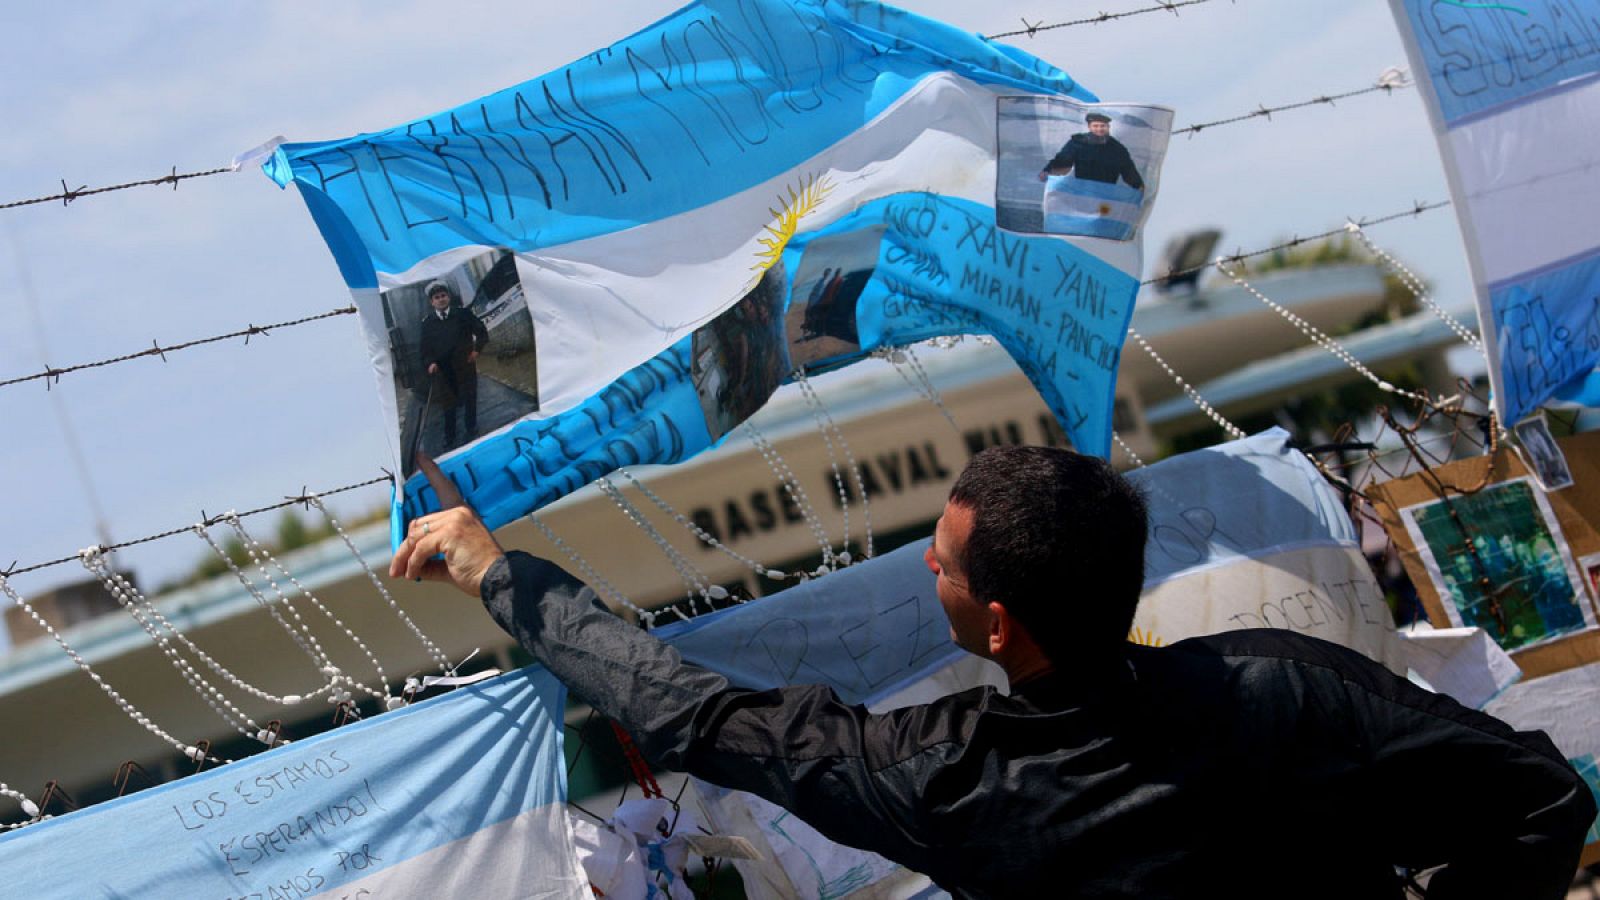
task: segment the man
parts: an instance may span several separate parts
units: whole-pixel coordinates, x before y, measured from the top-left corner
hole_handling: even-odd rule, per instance
[[[1098,112],[1090,112],[1085,116],[1088,133],[1075,133],[1039,173],[1038,180],[1042,182],[1052,175],[1065,175],[1075,171],[1078,178],[1114,185],[1119,178],[1136,190],[1143,190],[1144,182],[1126,147],[1110,135],[1110,117]]]
[[[434,281],[426,288],[431,310],[421,324],[420,353],[421,361],[429,377],[429,387],[433,407],[442,411],[446,449],[456,447],[456,408],[464,409],[465,442],[473,439],[477,432],[477,377],[476,362],[480,352],[489,342],[486,326],[469,309],[456,306],[450,289],[444,282]]]
[[[445,579],[482,599],[493,618],[576,693],[622,725],[652,761],[778,802],[837,842],[873,851],[923,873],[957,897],[1255,897],[1400,898],[1394,866],[1436,867],[1429,898],[1563,898],[1595,808],[1587,788],[1541,733],[1526,733],[1415,687],[1348,649],[1275,629],[1235,632],[1150,649],[1125,642],[1142,581],[1147,509],[1139,492],[1101,460],[1047,448],[996,448],[977,455],[955,484],[926,556],[957,643],[1000,664],[1011,680],[1010,696],[986,686],[878,716],[843,704],[824,686],[740,690],[602,609],[591,591],[545,560],[500,549],[469,509],[449,509],[417,519],[391,566],[391,575]],[[459,497],[431,463],[423,464],[447,505]]]

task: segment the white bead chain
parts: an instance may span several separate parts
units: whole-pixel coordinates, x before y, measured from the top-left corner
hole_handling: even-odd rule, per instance
[[[359,563],[380,595],[400,620],[419,640],[427,653],[438,665],[442,673],[451,668],[447,657],[439,646],[429,638],[423,632],[397,603],[386,589],[381,580],[356,547],[338,520],[327,508],[321,497],[314,493],[306,493],[305,500],[315,506]]]
[[[374,698],[385,701],[389,700],[387,676],[375,655],[361,638],[296,579],[293,574],[246,530],[238,516],[230,512],[223,518],[243,543],[252,560],[277,591],[279,586],[266,569],[267,560],[305,598],[347,636],[367,658],[376,672],[381,689],[375,690],[336,669],[332,672],[325,672],[331,680],[342,679],[348,686],[363,691]],[[338,690],[330,698],[330,702],[350,702],[350,693],[346,690]]]
[[[1218,257],[1214,262],[1216,268],[1235,283],[1286,319],[1314,343],[1340,360],[1384,391],[1419,401],[1432,407],[1433,401],[1425,395],[1400,388],[1378,377],[1352,355],[1341,345],[1291,311],[1272,300],[1251,285],[1240,275],[1227,268],[1227,257]]]
[[[0,794],[17,800],[24,815],[28,817],[27,821],[12,823],[0,824],[0,832],[16,829],[50,818],[50,815],[41,815],[41,811],[37,805],[25,795],[0,781]]]
[[[819,432],[823,438],[836,490],[842,518],[841,559],[842,564],[848,564],[848,550],[850,539],[850,507],[846,485],[839,467],[831,436],[817,410],[818,405],[802,370],[796,369],[790,376],[800,389],[811,411]]]
[[[208,544],[256,601],[268,610],[271,615],[288,633],[307,656],[319,673],[331,665],[315,637],[294,608],[280,592],[279,597],[295,621],[293,626],[277,611],[276,605],[249,578],[233,560],[214,540],[204,524],[196,524],[192,528],[195,534]],[[326,689],[332,689],[331,680]]]
[[[1482,354],[1484,349],[1480,338],[1430,297],[1421,280],[1395,257],[1378,247],[1366,234],[1359,224],[1351,222],[1346,225],[1347,232],[1356,236],[1369,251],[1391,268],[1416,298],[1450,328],[1464,342]]]
[[[1122,437],[1119,433],[1113,430],[1112,437],[1115,442],[1133,463],[1136,468],[1142,468],[1147,465],[1141,458]]]
[[[149,602],[121,576],[110,569],[99,546],[80,551],[80,559],[85,568],[99,579],[107,591],[127,610],[193,690],[231,727],[247,738],[252,738],[262,729],[196,670],[193,665],[172,647],[165,634],[153,624],[145,609]]]
[[[542,521],[536,513],[529,513],[528,518],[554,546],[570,559],[579,569],[588,585],[598,593],[603,593],[610,596],[621,605],[634,612],[647,628],[655,626],[656,613],[644,609],[633,603],[629,598],[602,576],[573,548]]]
[[[749,568],[758,575],[780,581],[787,578],[799,578],[798,573],[787,573],[767,568],[758,562],[733,550],[679,512],[647,486],[625,469],[620,469],[616,472],[624,478],[654,503],[657,507],[691,532],[696,538]]]
[[[1184,392],[1196,406],[1226,433],[1236,440],[1246,437],[1245,433],[1222,416],[1184,379],[1175,372],[1171,367],[1147,341],[1131,325],[1127,333]]]
[[[144,626],[143,616],[148,616],[164,631],[179,642],[211,670],[237,689],[270,703],[292,706],[328,690],[329,686],[325,685],[305,695],[277,695],[261,689],[239,677],[208,654],[168,620],[151,601],[120,575],[106,566],[110,581],[92,566],[91,569],[119,602],[126,598],[131,605],[124,606]],[[158,636],[146,626],[147,633],[155,640]]]
[[[89,677],[122,711],[137,724],[192,761],[222,764],[232,761],[210,756],[197,747],[185,744],[162,729],[136,708],[111,686],[67,643],[50,623],[24,598],[14,590],[4,576],[0,574],[0,591],[28,614],[42,630],[49,635],[83,673]]]
[[[934,404],[958,435],[962,434],[961,430],[955,419],[943,401],[942,395],[934,383],[913,349],[909,346],[904,349],[904,361],[913,371],[924,395],[930,402]]]
[[[707,600],[708,609],[714,609],[709,583],[703,574],[686,559],[643,515],[608,478],[601,476],[594,483],[628,518],[632,524],[646,534],[662,551],[683,582],[685,586],[691,616],[700,615],[696,600],[697,592]],[[721,592],[726,598],[726,590]]]
[[[747,420],[742,426],[772,472],[778,476],[784,488],[800,509],[822,552],[822,565],[812,574],[818,576],[837,568],[833,551],[820,519],[811,505],[803,488],[786,462],[778,452],[753,424]]]
[[[834,453],[834,439],[836,439],[845,459],[861,503],[864,533],[864,559],[871,559],[874,553],[869,501],[860,470],[847,441],[803,370],[796,369],[792,377],[810,406],[824,439],[843,511],[843,545],[846,549],[838,555],[847,566],[851,562],[849,550],[849,498]]]

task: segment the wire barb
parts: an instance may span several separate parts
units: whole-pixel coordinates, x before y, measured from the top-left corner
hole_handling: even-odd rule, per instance
[[[234,170],[228,167],[180,174],[174,165],[169,174],[157,177],[101,187],[91,188],[81,184],[77,189],[69,188],[66,181],[61,179],[61,193],[29,199],[0,203],[0,210],[40,204],[60,200],[63,206],[67,206],[73,201],[83,197],[124,190],[136,187],[170,184],[176,191],[179,181],[227,173]]]
[[[1336,106],[1336,101],[1378,92],[1392,94],[1394,88],[1410,86],[1403,83],[1381,81],[1367,87],[1336,94],[1323,94],[1303,101],[1272,107],[1261,104],[1253,111],[1223,119],[1189,125],[1172,131],[1172,135],[1185,134],[1192,138],[1196,134],[1205,129],[1261,118],[1271,121],[1273,113],[1288,111],[1319,105]]]
[[[224,334],[189,341],[163,347],[156,341],[152,340],[152,347],[136,352],[106,359],[59,368],[46,365],[42,372],[0,381],[0,388],[35,380],[46,380],[47,390],[52,383],[59,383],[60,376],[64,374],[121,363],[144,357],[157,356],[165,363],[169,352],[243,337],[247,346],[252,335],[270,335],[271,329],[290,327],[339,316],[356,314],[357,308],[353,305],[302,318],[261,326],[250,324],[244,329]]]
[[[152,542],[181,534],[192,533],[194,526],[190,525],[142,537],[108,545],[97,545],[93,548],[103,554],[133,546]],[[299,498],[294,498],[285,501],[237,513],[227,513],[217,517],[210,517],[201,509],[202,526],[209,527],[232,518],[242,518],[280,509],[293,505]],[[43,562],[16,569],[16,563],[0,577],[6,578],[80,560],[78,553],[73,555]],[[386,475],[319,492],[320,497],[341,493],[380,483],[392,483],[392,476]]]
[[[1116,13],[1102,11],[1091,17],[1051,24],[1029,24],[1024,20],[1025,29],[988,35],[985,39],[990,40],[1020,36],[1033,37],[1037,32],[1088,24],[1092,25],[1154,12],[1170,12],[1177,16],[1179,8],[1211,2],[1211,0],[1160,0],[1153,6]]]
[[[1242,265],[1245,260],[1269,254],[1348,233],[1351,223],[1361,229],[1409,217],[1416,217],[1426,212],[1450,206],[1452,201],[1445,200],[1431,203],[1415,201],[1411,208],[1371,219],[1351,219],[1345,226],[1304,237],[1296,236],[1291,240],[1248,252],[1237,248],[1232,255],[1224,257],[1224,262],[1232,267]],[[1174,271],[1142,281],[1141,286],[1153,285],[1164,281],[1210,268],[1212,262]]]

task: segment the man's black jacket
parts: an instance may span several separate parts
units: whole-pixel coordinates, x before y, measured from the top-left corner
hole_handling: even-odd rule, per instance
[[[842,703],[824,686],[755,691],[731,688],[721,675],[683,663],[675,650],[605,612],[589,590],[547,561],[514,552],[490,569],[481,589],[494,619],[579,696],[621,723],[651,760],[723,786],[753,792],[792,811],[834,841],[873,851],[930,877],[957,897],[1399,898],[1393,865],[1448,867],[1435,875],[1429,898],[1563,898],[1596,808],[1587,788],[1542,733],[1526,733],[1418,688],[1345,648],[1278,630],[1233,632],[1157,648],[1129,646],[1127,663],[1089,677],[1047,676],[1019,686],[1010,697],[986,686],[878,716]]]
[[[1111,136],[1097,141],[1088,132],[1073,135],[1044,168],[1044,172],[1052,174],[1065,174],[1070,168],[1079,178],[1113,185],[1120,178],[1133,188],[1143,190],[1144,182],[1125,146]]]

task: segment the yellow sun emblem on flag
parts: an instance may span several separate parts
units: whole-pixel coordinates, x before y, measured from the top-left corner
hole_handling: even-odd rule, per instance
[[[752,270],[764,271],[774,265],[781,257],[782,251],[795,234],[802,219],[817,209],[832,189],[825,175],[803,176],[797,186],[792,184],[787,191],[787,200],[781,193],[778,197],[782,210],[769,208],[773,221],[764,227],[766,235],[757,239],[763,248],[757,252],[758,259]]]
[[[1161,647],[1164,643],[1162,638],[1151,631],[1135,627],[1130,632],[1128,636],[1128,640],[1134,643],[1152,647]]]

